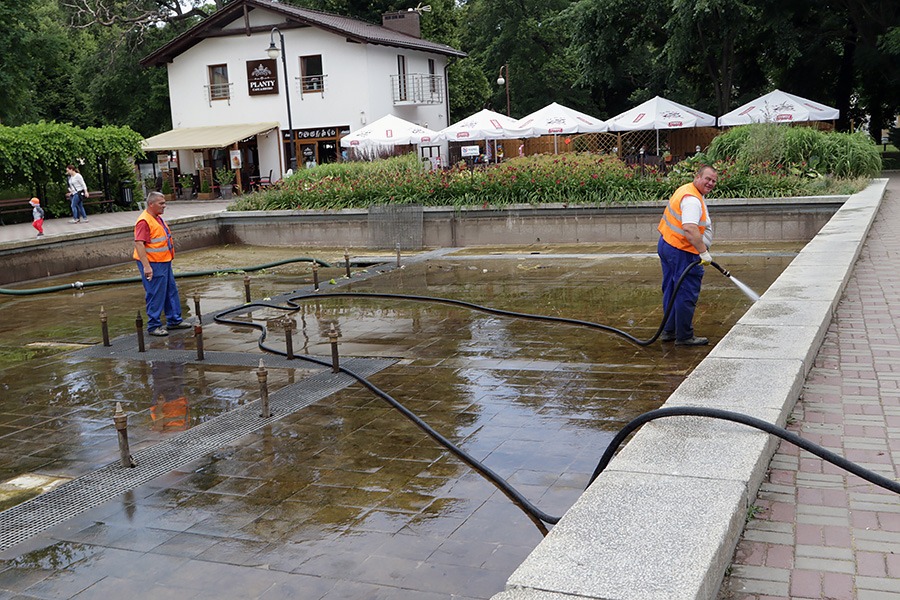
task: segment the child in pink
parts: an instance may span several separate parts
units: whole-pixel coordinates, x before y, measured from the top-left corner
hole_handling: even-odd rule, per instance
[[[40,205],[39,198],[33,197],[29,203],[32,207],[33,211],[33,226],[37,231],[37,237],[41,237],[44,235],[43,230],[44,212]]]

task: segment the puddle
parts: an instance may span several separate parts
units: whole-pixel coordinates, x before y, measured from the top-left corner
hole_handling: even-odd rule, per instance
[[[487,598],[502,590],[507,577],[542,538],[535,526],[505,496],[367,390],[355,385],[256,431],[134,491],[65,522],[66,541],[46,541],[45,555],[68,555],[76,541],[92,559],[64,563],[78,581],[100,580],[122,548],[139,550],[146,569],[164,569],[174,555],[206,570],[207,578],[171,577],[169,584],[183,593],[218,592],[235,597],[258,596],[241,566],[259,565],[316,585],[305,589],[308,598],[389,597],[443,598],[451,591],[465,598]],[[321,298],[308,300],[296,311],[256,310],[251,319],[275,324],[266,343],[284,346],[283,318],[287,313],[295,324],[294,351],[331,359],[327,332],[333,324],[340,333],[341,356],[401,358],[371,379],[442,434],[500,474],[546,513],[562,515],[577,499],[610,438],[632,417],[658,407],[709,350],[657,343],[644,349],[611,334],[571,326],[510,319],[445,305],[402,301]],[[138,283],[35,296],[0,297],[0,480],[31,473],[74,478],[119,458],[112,416],[117,401],[127,410],[132,451],[147,447],[259,397],[255,367],[119,359],[82,359],[70,351],[73,344],[100,344],[99,307],[106,308],[112,338],[133,333],[136,313],[143,310],[143,291]],[[511,311],[566,317],[617,326],[642,339],[651,336],[661,320],[658,259],[647,250],[621,244],[518,249],[478,248],[417,264],[340,289],[446,297]],[[719,340],[751,304],[728,279],[709,269],[694,320],[698,334]],[[721,247],[715,259],[756,292],[763,293],[791,260],[797,244],[747,254]],[[195,294],[205,315],[244,303],[242,274],[179,280],[185,317],[193,317]],[[177,270],[188,271],[272,262],[292,256],[285,249],[225,247],[178,254]],[[250,275],[253,298],[273,297],[312,284],[310,264],[289,264]],[[259,355],[256,330],[212,324],[204,317],[204,350]],[[309,364],[269,369],[269,394],[310,376]],[[189,332],[146,342],[153,351],[195,350],[195,340]],[[19,591],[46,591],[22,563],[9,563],[5,581],[20,581]],[[320,282],[343,277],[342,250],[315,256],[340,266],[320,270]],[[133,276],[133,265],[77,274],[82,281]],[[33,285],[54,285],[70,278],[53,278]],[[53,570],[54,561],[38,560],[40,568]]]

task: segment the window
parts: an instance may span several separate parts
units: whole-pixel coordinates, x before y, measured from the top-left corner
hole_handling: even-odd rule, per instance
[[[428,59],[428,69],[429,77],[430,91],[433,95],[437,92],[437,86],[438,84],[437,79],[435,76],[435,63],[434,59]]]
[[[399,93],[398,97],[401,102],[407,100],[407,81],[406,58],[402,55],[398,55],[398,77]]]
[[[324,75],[322,59],[321,55],[300,56],[301,76],[301,86],[302,92],[320,92],[324,91]]]
[[[228,76],[228,70],[226,64],[208,66],[209,90],[209,96],[210,100],[221,100],[230,98],[230,86]]]

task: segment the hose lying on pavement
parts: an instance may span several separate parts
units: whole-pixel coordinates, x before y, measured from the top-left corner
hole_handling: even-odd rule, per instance
[[[229,319],[228,315],[237,312],[248,312],[258,307],[287,311],[299,311],[301,301],[326,298],[376,298],[392,300],[441,303],[501,316],[573,325],[598,329],[619,335],[639,345],[646,346],[656,340],[661,332],[671,309],[671,301],[664,314],[659,330],[648,340],[640,340],[623,331],[606,325],[571,319],[514,312],[491,308],[453,299],[397,294],[352,292],[348,293],[314,293],[288,297],[284,305],[267,302],[255,302],[219,312],[214,317],[215,322],[238,327],[253,327],[261,332],[258,345],[262,351],[286,357],[286,352],[265,345],[267,330],[264,324]],[[883,488],[900,493],[900,484],[868,470],[797,435],[773,424],[745,415],[724,410],[695,407],[660,408],[639,416],[624,427],[608,446],[588,483],[589,486],[607,466],[621,443],[640,425],[654,419],[671,416],[697,416],[722,419],[744,424],[777,436]],[[498,474],[436,431],[401,403],[360,375],[340,365],[339,370],[351,377],[389,404],[432,438],[495,485],[521,509],[545,536],[548,532],[546,524],[556,524],[561,518],[540,510]],[[330,361],[307,355],[295,355],[295,358],[327,367],[333,366]],[[700,263],[692,263],[682,274],[676,286],[676,290],[689,270]]]

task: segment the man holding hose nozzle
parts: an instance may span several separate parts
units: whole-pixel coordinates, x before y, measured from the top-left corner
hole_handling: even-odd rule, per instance
[[[708,249],[712,242],[712,228],[705,201],[705,197],[717,184],[717,171],[712,167],[704,165],[700,167],[692,182],[679,187],[670,199],[658,227],[661,235],[658,242],[658,252],[662,268],[663,310],[672,302],[672,309],[660,335],[661,342],[674,341],[676,345],[699,346],[708,344],[708,338],[695,336],[692,322],[704,272],[702,266],[693,267],[685,276],[676,295],[675,287],[684,270],[699,259],[701,265],[708,265],[713,261]]]

